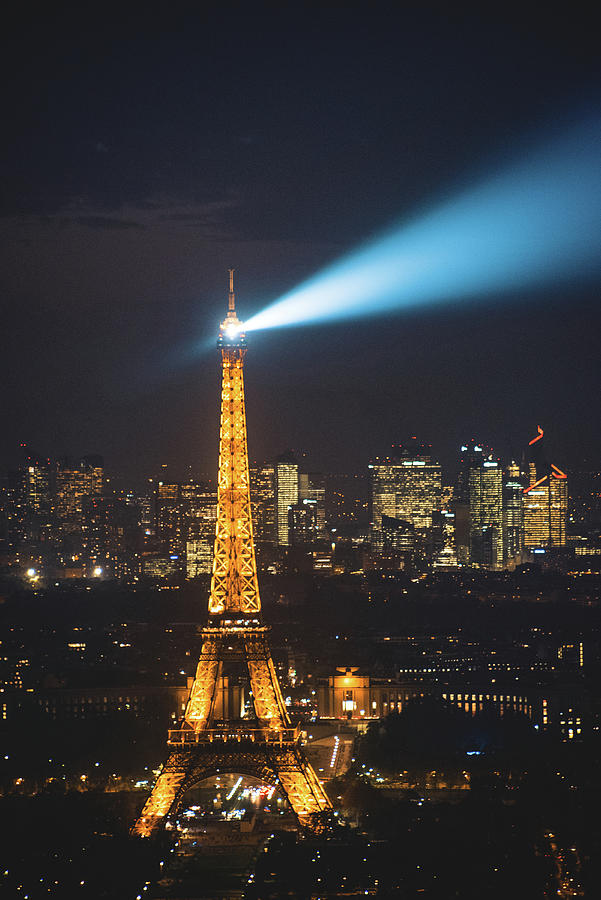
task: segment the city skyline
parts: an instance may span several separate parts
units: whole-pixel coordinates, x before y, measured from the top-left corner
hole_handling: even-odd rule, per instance
[[[106,457],[101,448],[92,448],[86,453],[65,452],[58,454],[39,452],[40,448],[21,443],[14,451],[11,461],[0,468],[0,474],[5,476],[22,468],[31,460],[38,461],[54,470],[61,466],[78,465],[83,460],[96,457],[101,458],[112,487],[118,490],[132,490],[142,494],[150,483],[155,485],[161,481],[182,483],[191,482],[216,483],[217,450],[215,454],[215,467],[203,467],[200,461],[181,461],[178,466],[173,459],[162,459],[153,470],[141,471],[117,466],[105,465]],[[249,454],[251,465],[256,467],[273,466],[289,457],[298,464],[303,473],[319,472],[330,475],[368,475],[373,460],[393,457],[399,447],[410,446],[421,437],[407,433],[402,440],[397,438],[386,446],[371,449],[357,467],[325,469],[315,464],[315,455],[310,454],[302,444],[297,449],[284,442],[267,455],[261,457]],[[437,447],[424,440],[422,444],[429,447],[437,464],[442,467],[442,477],[448,483],[455,483],[461,470],[461,461],[466,441],[479,444],[504,465],[514,462],[521,465],[527,457],[530,436],[536,428],[546,434],[545,446],[551,445],[547,430],[534,422],[522,442],[518,437],[507,443],[512,449],[508,452],[503,452],[486,440],[486,435],[464,436],[459,444],[444,456]],[[562,459],[563,466],[574,473],[597,469],[596,460],[587,458],[583,455],[569,466]],[[555,452],[553,443],[553,454],[560,458]]]

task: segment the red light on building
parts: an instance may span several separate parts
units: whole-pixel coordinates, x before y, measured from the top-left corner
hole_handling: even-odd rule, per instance
[[[546,475],[544,476],[529,487],[524,489],[523,492],[525,494],[529,493],[531,490],[542,484],[546,481],[547,477]]]

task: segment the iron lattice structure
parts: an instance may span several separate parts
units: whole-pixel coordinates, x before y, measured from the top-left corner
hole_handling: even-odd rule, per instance
[[[242,324],[236,317],[232,270],[230,274],[229,310],[220,328],[218,343],[222,358],[222,378],[218,504],[213,569],[209,602],[210,624],[203,629],[200,657],[180,728],[168,731],[168,757],[132,831],[145,838],[157,833],[168,815],[175,812],[187,790],[215,773],[237,772],[280,786],[302,827],[320,831],[324,814],[332,805],[301,747],[299,729],[291,726],[271,655],[268,638],[269,629],[262,624],[251,515],[243,372],[246,343]],[[223,682],[224,667],[232,663],[247,669],[254,710],[254,718],[218,720],[216,714],[220,686]]]

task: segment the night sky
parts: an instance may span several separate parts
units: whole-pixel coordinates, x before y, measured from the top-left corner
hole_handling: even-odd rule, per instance
[[[117,15],[76,5],[35,18],[30,10],[4,27],[1,258],[3,409],[0,425],[0,467],[15,465],[22,440],[43,455],[103,453],[108,471],[137,484],[169,462],[173,477],[217,472],[220,357],[212,344],[227,303],[227,268],[235,266],[238,314],[245,319],[325,264],[481,173],[531,138],[599,108],[601,73],[597,27],[578,10],[569,21],[540,6],[540,13],[433,11],[406,12],[401,4],[315,4],[219,6],[219,12],[185,12],[175,4],[154,19],[146,10]],[[553,461],[569,470],[601,455],[599,338],[601,322],[598,283],[481,302],[321,326],[261,332],[250,335],[246,374],[250,456],[263,459],[292,447],[306,452],[309,469],[363,472],[370,457],[413,435],[431,443],[444,464],[452,468],[461,443],[474,435],[503,455],[518,454],[541,423]]]

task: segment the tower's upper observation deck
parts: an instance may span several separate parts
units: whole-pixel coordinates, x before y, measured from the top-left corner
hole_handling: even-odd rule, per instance
[[[222,349],[230,347],[235,348],[246,348],[246,337],[244,331],[244,324],[238,319],[235,309],[235,295],[233,287],[233,281],[234,269],[229,269],[229,291],[228,312],[220,327],[219,335],[217,343],[218,348]]]

